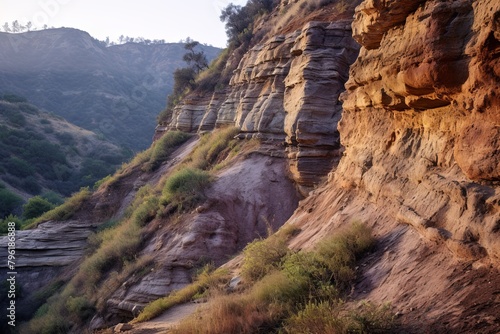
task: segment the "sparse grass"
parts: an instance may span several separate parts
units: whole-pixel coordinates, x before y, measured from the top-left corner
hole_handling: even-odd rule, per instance
[[[236,143],[237,142],[232,142],[239,131],[237,127],[229,127],[227,128],[221,129],[208,134],[203,135],[199,143],[186,162],[188,167],[205,170],[209,170],[226,158]]]
[[[369,302],[363,302],[353,310],[348,308],[341,300],[332,302],[308,303],[305,308],[289,318],[284,325],[284,333],[294,334],[299,333],[322,334],[374,333],[389,333],[394,323],[394,316],[390,311],[390,307],[387,305],[378,306]]]
[[[241,333],[275,333],[273,324],[279,323],[283,314],[283,310],[281,306],[277,304],[266,304],[248,295],[240,295],[236,296],[228,295],[221,295],[210,301],[208,314],[202,311],[191,316],[182,322],[172,330],[172,334],[200,334]]]
[[[348,287],[355,275],[354,265],[357,259],[372,247],[374,243],[374,239],[369,228],[365,225],[355,221],[349,228],[320,243],[317,248],[317,253],[321,260],[332,274],[332,277],[338,287],[344,289]]]
[[[192,137],[193,136],[185,132],[177,131],[169,131],[154,143],[151,154],[148,161],[143,165],[142,170],[145,171],[153,171],[157,169],[170,155],[175,149]]]
[[[194,297],[203,293],[208,289],[217,289],[222,284],[226,284],[229,280],[229,276],[227,270],[220,269],[213,271],[210,266],[206,266],[197,277],[193,283],[179,290],[174,292],[168,296],[154,301],[146,306],[145,308],[133,322],[135,323],[139,322],[143,322],[154,318],[173,306],[193,300]]]
[[[92,194],[88,188],[82,188],[79,192],[74,194],[61,205],[45,213],[40,217],[35,220],[32,224],[28,225],[25,229],[29,229],[34,228],[40,223],[46,221],[52,220],[59,221],[63,221],[69,219],[81,206],[90,196]]]
[[[139,259],[132,261],[127,261],[125,262],[121,271],[112,271],[105,279],[102,283],[99,289],[99,293],[100,297],[97,301],[96,306],[97,310],[105,310],[107,301],[112,294],[125,282],[130,281],[134,282],[139,280],[145,275],[150,272],[154,265],[154,261],[153,256],[148,254],[139,258]]]
[[[238,130],[234,128],[225,128],[203,136],[194,154],[188,158],[161,184],[156,189],[147,184],[138,190],[131,205],[126,209],[123,220],[106,222],[97,232],[89,238],[89,246],[86,257],[79,267],[77,272],[61,292],[55,292],[39,310],[36,317],[25,326],[27,333],[50,333],[69,332],[83,324],[91,312],[104,310],[108,299],[125,282],[135,282],[148,273],[153,262],[152,257],[144,256],[136,258],[146,232],[143,227],[165,210],[165,205],[174,205],[179,209],[176,215],[188,208],[192,208],[197,202],[203,199],[203,190],[212,180],[211,170],[230,155],[237,141],[233,139]],[[202,296],[208,291],[219,290],[218,285],[228,283],[228,274],[218,270],[213,273],[204,272],[199,275],[194,284],[152,304],[141,315],[142,319],[149,318],[171,306]],[[175,133],[168,135],[153,148],[139,154],[118,172],[101,182],[100,189],[109,186],[131,172],[148,164],[152,168],[165,159],[171,149],[187,138],[184,134]],[[41,217],[48,219],[67,219],[79,207],[90,194],[88,189],[76,195],[60,207]]]
[[[204,198],[203,193],[203,189],[211,182],[211,177],[208,172],[197,169],[185,168],[176,172],[167,179],[164,186],[162,194],[162,204],[166,205],[170,204],[175,206],[180,210],[186,210],[192,208],[197,203]]]
[[[287,333],[383,333],[392,326],[392,316],[388,306],[378,306],[365,302],[355,309],[349,308],[341,299],[342,293],[354,278],[355,261],[372,246],[374,241],[369,228],[359,223],[353,223],[345,230],[319,244],[314,251],[307,252],[303,251],[293,252],[287,249],[285,239],[297,233],[297,229],[292,226],[285,231],[249,245],[244,252],[245,258],[241,275],[250,282],[243,291],[226,295],[221,292],[211,300],[206,308],[180,323],[173,333],[255,333],[260,332]]]
[[[254,282],[262,278],[272,271],[280,268],[281,262],[284,256],[288,254],[289,250],[286,244],[286,240],[275,235],[273,235],[266,239],[254,241],[247,245],[243,251],[244,257],[244,262],[241,270],[241,274],[244,279],[249,282]]]

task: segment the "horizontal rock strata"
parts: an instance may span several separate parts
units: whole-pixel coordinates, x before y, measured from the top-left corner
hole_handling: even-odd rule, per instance
[[[172,129],[187,131],[204,131],[227,125],[237,126],[241,131],[240,137],[246,138],[252,137],[287,143],[291,169],[293,177],[301,186],[310,187],[318,182],[320,178],[328,173],[341,155],[337,125],[341,115],[341,104],[337,98],[344,89],[344,84],[347,79],[349,66],[355,59],[360,48],[351,36],[350,21],[339,21],[334,23],[324,22],[310,22],[301,29],[289,34],[276,36],[264,43],[255,46],[244,55],[233,75],[226,93],[215,93],[212,97],[190,95],[173,110],[170,122],[157,128],[157,133]]]

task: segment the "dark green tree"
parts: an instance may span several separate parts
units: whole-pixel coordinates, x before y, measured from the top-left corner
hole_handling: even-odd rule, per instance
[[[205,55],[203,51],[197,52],[195,51],[195,47],[199,45],[199,42],[191,40],[189,37],[184,47],[188,52],[183,56],[183,60],[192,68],[198,73],[208,67],[208,62]]]
[[[8,190],[8,189],[4,188],[0,188],[0,218],[4,217],[14,212],[22,203],[23,202],[21,198]]]
[[[23,207],[23,217],[26,219],[31,219],[36,218],[40,216],[44,213],[54,208],[55,206],[47,200],[40,196],[36,196],[29,199],[27,203]]]
[[[275,0],[249,0],[247,4],[243,7],[231,3],[221,11],[220,20],[226,23],[226,32],[229,44],[235,47],[250,41],[251,37],[252,37],[253,23],[256,17],[272,10],[275,4]]]

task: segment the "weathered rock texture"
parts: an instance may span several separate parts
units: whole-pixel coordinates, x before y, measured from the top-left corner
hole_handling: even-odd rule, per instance
[[[366,1],[357,8],[353,28],[354,36],[362,45],[359,56],[351,68],[346,92],[342,96],[344,111],[338,128],[345,152],[328,184],[314,192],[300,207],[290,221],[304,230],[291,245],[298,248],[311,247],[312,241],[320,239],[340,225],[356,220],[362,220],[373,226],[380,246],[360,272],[365,275],[354,295],[380,302],[390,302],[402,316],[402,322],[423,324],[403,331],[418,332],[496,333],[500,327],[498,288],[490,288],[496,283],[500,261],[500,57],[500,2],[491,0],[470,1],[415,0],[411,1]]]
[[[188,131],[204,131],[226,125],[236,125],[241,131],[240,137],[254,137],[285,142],[289,147],[289,154],[291,170],[295,180],[301,185],[309,187],[317,183],[320,178],[328,173],[341,155],[337,127],[341,112],[341,105],[337,98],[344,89],[344,84],[347,79],[349,66],[357,56],[359,47],[351,37],[350,20],[341,20],[336,22],[310,22],[300,29],[288,34],[275,36],[264,43],[255,46],[244,55],[234,73],[226,93],[216,93],[211,97],[191,95],[174,109],[170,123],[164,127],[159,127],[158,131],[173,129]]]
[[[220,173],[216,181],[207,191],[207,201],[189,215],[184,215],[177,225],[158,220],[151,223],[155,234],[137,257],[152,257],[153,268],[142,277],[131,276],[116,291],[107,302],[106,313],[103,320],[95,319],[95,323],[114,323],[137,315],[148,302],[162,297],[190,283],[192,279],[192,268],[207,263],[222,264],[239,251],[248,243],[257,238],[267,236],[269,230],[277,230],[291,215],[297,206],[299,196],[286,172],[286,160],[282,157],[272,157],[259,153],[253,153]]]
[[[384,29],[380,28],[364,5],[359,6],[353,26],[355,31],[364,31],[354,37],[372,50],[363,47],[358,59],[351,69],[351,76],[346,85],[348,90],[343,98],[345,111],[340,125],[342,141],[346,149],[344,158],[339,166],[336,181],[347,187],[352,187],[370,195],[371,200],[384,204],[392,210],[395,219],[413,225],[430,238],[444,243],[460,257],[475,259],[488,255],[493,259],[500,260],[500,239],[498,235],[500,190],[497,185],[500,178],[500,153],[499,148],[500,130],[500,63],[498,59],[500,48],[499,16],[500,4],[496,1],[423,1],[414,1],[404,8],[415,8],[402,23],[397,8],[385,7],[380,16]]]
[[[351,38],[349,29],[350,21],[340,21],[333,23],[322,23],[312,22],[306,25],[296,40],[291,50],[292,58],[290,71],[285,80],[286,89],[284,99],[284,106],[287,113],[285,123],[286,140],[289,145],[291,168],[295,180],[304,185],[313,185],[319,176],[326,175],[339,160],[341,153],[337,124],[341,116],[342,106],[338,99],[340,93],[344,91],[343,85],[348,77],[347,69],[358,54],[358,48]]]

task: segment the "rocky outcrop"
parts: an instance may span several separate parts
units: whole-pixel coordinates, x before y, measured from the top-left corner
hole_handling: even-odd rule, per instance
[[[259,153],[253,153],[218,174],[216,182],[206,191],[207,201],[194,211],[181,217],[183,223],[177,222],[177,226],[171,222],[160,220],[151,223],[155,234],[136,258],[150,257],[153,264],[142,277],[133,275],[126,280],[107,301],[106,314],[102,314],[103,319],[95,318],[94,324],[111,323],[132,317],[138,314],[148,302],[162,297],[190,283],[192,279],[192,269],[205,263],[222,264],[256,238],[264,237],[272,230],[277,230],[291,215],[298,204],[299,196],[286,172],[286,160],[282,157],[272,157]]]
[[[351,37],[350,21],[341,21],[326,23],[311,22],[304,27],[295,42],[291,50],[292,58],[290,71],[285,80],[286,89],[284,99],[284,107],[287,113],[285,120],[286,141],[289,146],[290,169],[295,180],[301,185],[309,186],[315,184],[320,176],[326,175],[338,161],[342,154],[337,126],[341,116],[342,106],[338,98],[340,93],[344,91],[344,84],[348,77],[348,68],[358,54],[358,47]]]
[[[443,242],[459,257],[477,259],[486,255],[495,260],[500,260],[500,240],[496,235],[498,228],[500,190],[497,183],[500,178],[498,143],[500,131],[499,67],[498,54],[500,50],[499,25],[500,6],[497,1],[428,1],[419,7],[420,0],[405,8],[415,8],[402,23],[397,9],[385,8],[386,13],[379,17],[385,27],[391,21],[381,39],[375,34],[380,30],[369,14],[364,13],[366,5],[358,7],[353,30],[366,32],[358,38],[363,44],[359,57],[351,69],[351,76],[346,85],[347,91],[343,96],[345,110],[340,126],[342,142],[346,148],[345,155],[336,174],[336,181],[347,187],[352,187],[369,194],[372,201],[383,203],[393,211],[395,219],[415,226],[431,239]]]
[[[391,303],[399,312],[401,323],[419,323],[418,328],[407,328],[410,333],[427,332],[494,333],[498,331],[498,312],[500,304],[490,288],[496,281],[500,259],[500,171],[499,167],[500,89],[500,2],[490,0],[470,1],[417,0],[413,1],[366,1],[357,8],[353,28],[354,36],[362,45],[358,58],[351,68],[346,92],[341,95],[344,109],[339,127],[341,142],[345,150],[336,170],[330,174],[328,183],[311,194],[299,207],[288,223],[294,224],[303,231],[290,245],[295,248],[306,248],[340,226],[360,219],[373,227],[380,245],[360,269],[359,274],[364,276],[353,295],[358,298]]]
[[[173,129],[188,131],[204,131],[227,125],[235,125],[241,130],[240,137],[254,137],[287,143],[291,170],[295,180],[302,186],[309,187],[318,183],[319,179],[330,171],[341,155],[337,126],[341,113],[341,105],[337,98],[344,89],[344,84],[347,79],[349,65],[357,58],[358,46],[351,36],[350,21],[341,21],[333,22],[310,22],[300,29],[286,35],[278,35],[264,43],[255,46],[244,55],[234,73],[226,93],[217,93],[210,97],[191,95],[173,110],[169,125],[157,128],[157,132]]]

